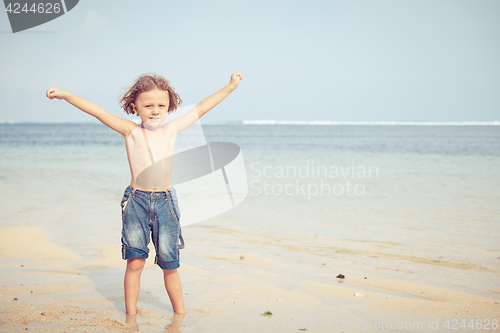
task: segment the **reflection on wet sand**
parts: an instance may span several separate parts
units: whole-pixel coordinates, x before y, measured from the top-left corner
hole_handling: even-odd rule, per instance
[[[185,316],[186,315],[176,314],[174,313],[169,319],[170,323],[166,325],[162,333],[182,333],[181,329]],[[137,322],[137,314],[133,315],[126,315],[126,321],[127,327],[122,332],[140,332],[140,326]]]

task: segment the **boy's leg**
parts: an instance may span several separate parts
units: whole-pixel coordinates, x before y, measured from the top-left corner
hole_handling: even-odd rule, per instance
[[[124,279],[124,286],[125,300],[126,314],[131,315],[136,314],[137,302],[139,294],[140,288],[140,277],[145,264],[145,259],[137,258],[132,259],[127,259],[127,266]]]
[[[176,314],[186,314],[184,306],[182,288],[181,283],[180,276],[177,269],[163,269],[165,287],[170,299],[173,309]]]

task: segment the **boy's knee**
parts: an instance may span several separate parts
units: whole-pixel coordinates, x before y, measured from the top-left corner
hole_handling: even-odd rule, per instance
[[[140,271],[144,268],[145,264],[145,259],[137,258],[133,259],[128,259],[127,262],[127,270],[132,271]]]

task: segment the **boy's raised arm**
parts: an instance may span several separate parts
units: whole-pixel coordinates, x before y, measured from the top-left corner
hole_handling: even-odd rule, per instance
[[[60,100],[64,99],[65,100],[79,109],[96,118],[102,122],[103,124],[125,136],[134,128],[138,126],[135,123],[129,120],[117,117],[114,115],[103,109],[97,104],[66,91],[56,88],[51,88],[47,90],[46,94],[49,99],[53,99],[56,98]]]
[[[217,92],[199,102],[195,109],[192,110],[180,117],[171,121],[175,129],[177,134],[181,133],[184,130],[193,124],[205,114],[213,108],[228,96],[232,92],[237,88],[242,78],[241,72],[236,72],[231,75],[231,79],[229,84]]]

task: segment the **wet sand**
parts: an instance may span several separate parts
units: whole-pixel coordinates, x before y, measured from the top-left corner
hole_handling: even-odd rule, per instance
[[[119,257],[120,247],[115,244],[102,244],[94,248],[99,254],[97,260],[84,260],[69,250],[50,242],[43,228],[32,226],[18,226],[0,229],[0,263],[2,274],[0,293],[0,329],[6,332],[34,331],[39,332],[117,332],[139,331],[144,332],[188,332],[211,331],[231,332],[284,331],[368,331],[392,324],[391,332],[415,330],[420,332],[445,330],[447,319],[449,324],[482,320],[483,325],[489,320],[500,319],[500,290],[490,290],[489,297],[457,290],[456,286],[444,287],[400,279],[380,278],[380,273],[373,269],[359,271],[359,275],[311,262],[299,264],[283,256],[266,256],[265,251],[238,251],[231,244],[208,246],[212,241],[197,238],[200,234],[214,232],[210,227],[187,228],[184,233],[189,245],[181,253],[181,274],[185,302],[188,314],[184,316],[174,315],[162,284],[161,271],[153,264],[154,248],[142,276],[138,315],[130,318],[125,317],[122,285],[125,262]],[[491,321],[489,331],[498,331]],[[338,274],[344,274],[345,278],[337,278]]]

